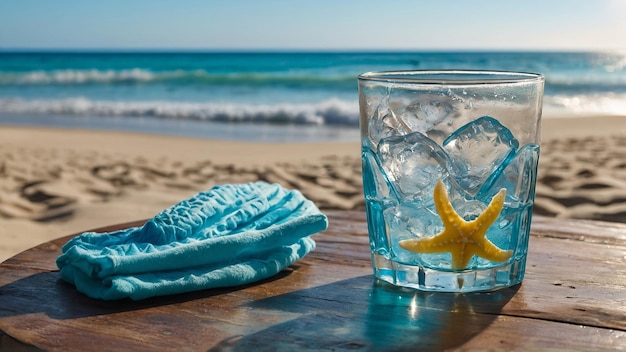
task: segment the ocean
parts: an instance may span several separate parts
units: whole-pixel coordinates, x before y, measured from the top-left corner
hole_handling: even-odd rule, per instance
[[[544,116],[626,115],[626,53],[528,52],[6,52],[0,51],[0,124],[32,125],[105,129],[235,140],[290,142],[358,140],[358,113],[357,74],[368,71],[418,69],[472,69],[507,70],[542,73],[546,77]]]

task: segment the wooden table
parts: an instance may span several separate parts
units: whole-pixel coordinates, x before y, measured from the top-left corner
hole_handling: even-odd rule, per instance
[[[363,212],[328,212],[330,223],[328,231],[315,237],[318,244],[316,251],[280,274],[268,280],[244,287],[217,289],[138,301],[101,301],[88,298],[60,279],[55,263],[61,247],[71,236],[58,239],[26,251],[0,264],[0,349],[15,350],[199,350],[230,351],[377,350],[463,350],[467,349],[532,350],[547,348],[589,350],[626,349],[626,224],[564,220],[534,217],[526,277],[522,285],[490,293],[458,295],[425,293],[409,290],[399,290],[375,281],[372,275],[365,218]],[[141,223],[109,226],[97,231],[108,231]]]

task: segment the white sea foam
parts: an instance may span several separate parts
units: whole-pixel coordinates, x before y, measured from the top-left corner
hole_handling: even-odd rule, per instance
[[[179,69],[166,71],[154,71],[147,69],[133,68],[120,70],[84,69],[66,69],[45,71],[39,70],[24,72],[0,72],[0,85],[10,86],[14,85],[21,86],[32,86],[53,84],[58,85],[91,84],[140,83],[161,82],[184,85],[192,82],[196,84],[241,84],[248,85],[271,84],[295,84],[308,85],[333,84],[353,84],[354,75],[334,75],[326,76],[302,73],[277,73],[267,72],[263,73],[241,72],[236,73],[210,72],[202,69],[190,70]]]
[[[127,82],[145,82],[154,80],[156,76],[153,72],[142,69],[112,70],[66,70],[44,71],[35,71],[19,74],[13,73],[0,75],[0,84],[71,84],[94,83]],[[178,72],[173,71],[166,74],[170,76],[182,75],[183,71]]]
[[[584,94],[574,95],[562,95],[548,96],[544,97],[544,111],[546,114],[565,115],[626,115],[626,93],[620,93],[609,92],[605,93]]]
[[[288,104],[260,105],[225,103],[198,103],[163,101],[124,102],[120,101],[96,101],[83,98],[34,100],[14,99],[0,99],[0,113],[23,114],[49,114],[134,117],[140,116],[189,120],[199,120],[229,122],[282,123],[316,125],[358,125],[358,104],[354,102],[332,99],[313,104]]]
[[[269,104],[218,103],[208,102],[201,103],[166,101],[115,101],[93,100],[82,98],[26,100],[21,98],[0,98],[0,113],[14,114],[63,115],[85,116],[142,117],[205,121],[263,123],[313,125],[331,125],[358,126],[359,115],[357,102],[333,98],[316,103],[304,104],[287,103]],[[606,115],[626,115],[626,93],[598,93],[594,94],[544,96],[544,113],[545,117],[562,116]]]

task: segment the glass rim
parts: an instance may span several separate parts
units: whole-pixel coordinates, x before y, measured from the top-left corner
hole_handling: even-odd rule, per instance
[[[487,85],[513,83],[535,83],[543,82],[545,78],[543,74],[527,72],[490,70],[474,70],[441,69],[437,70],[404,70],[382,71],[372,71],[363,73],[357,76],[359,81],[368,81],[392,83],[407,83],[429,85]]]

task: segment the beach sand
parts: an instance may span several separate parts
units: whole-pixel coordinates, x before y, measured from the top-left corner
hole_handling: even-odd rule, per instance
[[[360,150],[358,142],[278,144],[234,142],[115,132],[0,126],[0,262],[37,244],[59,237],[107,225],[147,218],[168,207],[216,184],[262,180],[279,183],[288,188],[299,189],[322,209],[364,209],[361,175]],[[626,117],[611,117],[585,118],[544,118],[535,214],[566,218],[592,219],[626,222]]]

